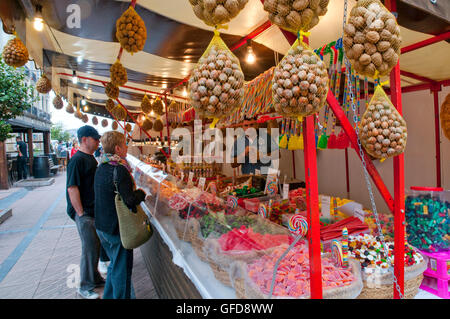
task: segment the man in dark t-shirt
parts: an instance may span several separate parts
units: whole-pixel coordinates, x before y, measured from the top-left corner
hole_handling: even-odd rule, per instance
[[[26,179],[27,177],[27,167],[26,167],[28,155],[27,149],[27,145],[22,139],[19,135],[16,138],[16,147],[18,154],[17,160],[17,164],[18,180]]]
[[[67,183],[66,187],[67,207],[67,213],[76,223],[82,244],[82,250],[80,266],[80,274],[81,280],[78,292],[83,298],[90,299],[96,299],[100,296],[92,290],[98,286],[105,283],[97,269],[98,261],[99,263],[100,242],[95,229],[94,220],[95,197],[93,188],[97,162],[93,155],[99,144],[100,135],[94,127],[87,125],[80,128],[77,133],[80,145],[79,149],[69,161],[67,169]]]

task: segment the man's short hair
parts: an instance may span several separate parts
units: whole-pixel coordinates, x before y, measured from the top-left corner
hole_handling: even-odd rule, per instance
[[[21,140],[23,139],[19,136],[16,136],[16,141],[17,139]]]

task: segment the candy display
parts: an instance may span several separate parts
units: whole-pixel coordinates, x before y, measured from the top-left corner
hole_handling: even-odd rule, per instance
[[[28,62],[29,58],[29,54],[27,49],[23,42],[17,37],[9,40],[5,46],[3,50],[2,57],[6,64],[15,67],[22,67]]]
[[[338,267],[343,267],[344,262],[343,251],[342,247],[341,242],[337,240],[333,240],[331,244],[331,250],[333,262],[333,264],[337,266]]]
[[[270,21],[276,25],[291,32],[296,32],[300,30],[306,31],[312,28],[319,23],[319,17],[324,16],[327,12],[327,7],[330,0],[266,0],[264,3],[264,10],[268,12]]]
[[[387,240],[388,239],[393,240],[394,238],[394,219],[392,215],[384,214],[379,213],[378,215],[383,234]],[[365,216],[364,221],[368,226],[370,230],[370,234],[376,236],[380,235],[379,234],[379,233],[374,214],[371,211],[367,211]]]
[[[122,48],[131,53],[135,53],[139,51],[143,50],[147,37],[147,33],[144,21],[142,19],[136,12],[134,8],[131,5],[122,15],[116,22],[116,36],[119,41]]]
[[[359,128],[359,132],[362,144],[368,154],[378,159],[386,158],[398,155],[404,152],[406,146],[407,136],[407,131],[406,122],[393,105],[380,85],[378,85],[366,111],[362,117]]]
[[[56,95],[53,100],[53,105],[55,108],[56,109],[62,109],[64,105],[63,102],[62,98],[58,95]]]
[[[249,0],[189,0],[190,3],[196,16],[200,19],[206,24],[210,26],[216,26],[227,23],[236,16],[244,8],[248,1]]]
[[[344,34],[343,43],[346,55],[355,70],[359,74],[374,78],[378,75],[383,76],[388,75],[392,68],[396,65],[399,58],[401,41],[400,29],[394,16],[383,5],[379,0],[366,0],[359,1],[351,11],[348,21],[344,28]]]
[[[450,94],[447,94],[446,98],[441,107],[440,112],[440,121],[443,133],[450,141]]]
[[[310,294],[310,277],[308,248],[303,242],[291,249],[281,261],[276,274],[273,295],[274,298],[309,298]],[[244,280],[244,293],[246,298],[255,299],[268,298],[270,293],[275,263],[287,249],[287,245],[285,244],[276,248],[271,252],[246,263],[238,263],[233,264],[231,272],[236,287],[240,280]],[[322,269],[323,273],[322,278],[323,298],[355,298],[360,292],[362,288],[362,284],[358,265],[353,261],[350,269],[345,269],[341,267],[336,267],[329,256],[325,255],[322,259]]]
[[[111,111],[115,108],[115,104],[113,100],[112,99],[108,99],[106,102],[105,107],[108,112],[113,112]]]
[[[442,250],[450,250],[450,192],[445,192],[440,189],[415,188],[408,192],[405,204],[407,227],[406,225],[407,238],[408,242],[416,248],[430,252],[436,252]]]
[[[51,82],[44,73],[36,83],[36,89],[39,93],[44,94],[46,94],[51,91],[52,87]]]
[[[213,39],[195,67],[189,80],[189,95],[196,112],[201,116],[212,118],[221,118],[232,113],[239,104],[244,94],[244,75],[241,69],[239,60],[228,48],[221,38],[218,32],[215,32]]]
[[[119,96],[119,87],[110,82],[109,81],[105,87],[105,94],[111,99],[117,99]]]
[[[115,106],[111,113],[112,113],[117,120],[125,120],[127,117],[127,113],[123,106],[119,104]]]
[[[148,114],[152,111],[152,105],[150,100],[147,95],[148,94],[145,94],[142,100],[141,105],[141,109],[143,113]]]
[[[322,241],[327,241],[338,238],[342,237],[342,232],[344,228],[348,228],[347,229],[348,234],[360,233],[369,230],[369,226],[362,222],[359,218],[351,216],[340,221],[321,228],[320,231],[320,237]]]
[[[120,62],[118,59],[114,64],[111,65],[110,69],[110,73],[111,83],[116,86],[121,86],[125,84],[128,80],[127,76],[127,72],[126,70]]]
[[[296,118],[300,116],[306,116],[318,112],[325,102],[328,91],[328,73],[324,62],[304,43],[297,40],[280,63],[275,69],[272,85],[273,101],[276,112],[283,116],[288,117]]]

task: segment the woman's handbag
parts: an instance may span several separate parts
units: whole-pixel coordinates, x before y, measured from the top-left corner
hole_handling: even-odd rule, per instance
[[[117,171],[115,166],[114,171],[114,182],[116,195],[115,198],[115,205],[117,213],[119,225],[119,230],[122,244],[125,249],[133,249],[139,247],[150,239],[153,233],[152,227],[148,217],[140,205],[136,205],[137,212],[135,213],[126,206],[118,191],[117,180]]]

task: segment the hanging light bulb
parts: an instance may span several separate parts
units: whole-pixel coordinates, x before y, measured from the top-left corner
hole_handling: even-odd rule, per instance
[[[81,102],[81,103],[84,107],[87,103],[84,97],[83,98]]]
[[[187,92],[186,87],[184,87],[183,94],[182,92],[183,97],[186,97],[188,95]]]
[[[252,64],[256,61],[256,57],[254,53],[249,39],[247,42],[247,54],[246,61],[248,64]]]
[[[87,112],[88,110],[88,106],[84,106],[83,110],[85,111],[83,112]]]
[[[44,26],[44,21],[42,17],[41,10],[42,12],[42,6],[38,5],[36,5],[36,11],[33,24],[35,30],[40,32],[41,31],[43,30]]]
[[[77,71],[73,70],[72,82],[73,84],[77,84],[78,80],[76,73],[76,72]]]

